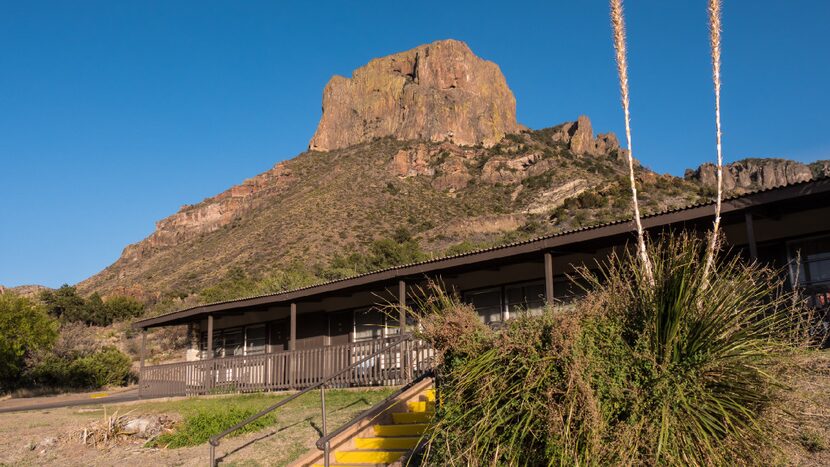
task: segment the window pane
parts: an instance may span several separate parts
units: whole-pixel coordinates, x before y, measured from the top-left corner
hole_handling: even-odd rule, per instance
[[[371,309],[367,310],[360,310],[355,312],[355,342],[377,339],[383,337],[384,321],[384,316],[382,312],[378,310]]]
[[[814,307],[825,310],[830,308],[830,236],[791,243],[791,250],[793,275],[809,303]],[[800,263],[795,262],[796,258],[800,259]],[[796,272],[796,264],[799,264]]]
[[[223,348],[224,352],[223,356],[227,357],[229,356],[244,355],[244,337],[242,329],[234,329],[232,330],[225,330],[223,333]]]
[[[466,301],[474,306],[482,320],[486,323],[501,321],[502,304],[501,299],[501,292],[498,288],[484,291],[466,293]]]
[[[263,325],[259,325],[246,328],[246,346],[245,355],[252,355],[265,353],[266,339],[267,341],[266,327]]]
[[[531,283],[529,284],[521,284],[509,286],[506,289],[507,304],[512,318],[513,314],[523,313],[541,314],[544,304],[544,283]]]

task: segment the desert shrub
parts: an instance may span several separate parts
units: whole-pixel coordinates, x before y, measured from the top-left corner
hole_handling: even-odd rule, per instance
[[[57,323],[47,313],[43,307],[26,298],[17,296],[9,293],[0,294],[0,393],[16,387],[19,383],[19,378],[25,367],[26,359],[34,353],[50,347],[57,337]]]
[[[257,287],[257,280],[249,276],[240,268],[232,268],[226,275],[224,279],[212,286],[205,288],[199,292],[200,299],[205,302],[210,303],[224,301],[249,296],[255,295]]]
[[[89,389],[107,386],[122,386],[128,384],[132,378],[131,369],[131,359],[122,352],[113,347],[106,347],[84,355],[61,355],[50,353],[42,356],[27,369],[25,377],[28,384],[38,387],[47,387],[81,389]]]
[[[84,315],[85,313],[86,302],[84,298],[78,294],[75,287],[65,284],[56,290],[46,289],[41,293],[40,299],[44,304],[50,314],[57,318],[63,318],[70,321],[74,321],[76,317]]]
[[[372,271],[415,262],[422,261],[428,257],[422,248],[418,240],[410,235],[408,231],[399,229],[391,237],[372,241],[366,253],[355,252],[348,255],[336,255],[330,263],[328,270],[337,272],[341,275],[350,275]]]
[[[705,244],[697,239],[683,235],[665,238],[650,246],[655,282],[653,287],[642,274],[637,258],[625,254],[611,258],[596,274],[582,273],[590,285],[587,295],[567,314],[547,310],[541,317],[521,316],[509,322],[499,334],[490,334],[472,321],[477,319],[474,310],[452,298],[438,298],[434,303],[442,311],[422,314],[423,332],[444,357],[439,367],[439,408],[426,442],[425,457],[426,464],[512,465],[605,464],[731,465],[737,463],[761,463],[759,456],[773,431],[761,415],[776,403],[780,384],[771,376],[780,357],[805,341],[798,329],[803,316],[792,296],[781,292],[781,281],[774,271],[742,263],[739,258],[721,257],[708,281],[702,275]]]
[[[113,296],[108,298],[104,303],[107,314],[106,316],[110,324],[114,322],[127,320],[142,315],[145,309],[144,304],[134,298],[125,296]]]
[[[56,290],[46,290],[42,292],[40,298],[47,308],[48,312],[65,323],[82,323],[98,326],[107,326],[115,322],[132,318],[141,315],[144,310],[144,304],[130,297],[114,296],[105,301],[95,292],[87,298],[80,296],[75,287],[65,284]]]

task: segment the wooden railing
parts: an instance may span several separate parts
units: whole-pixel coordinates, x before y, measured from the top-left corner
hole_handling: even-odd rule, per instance
[[[255,414],[211,437],[209,441],[210,466],[216,467],[216,449],[223,438],[313,390],[320,389],[321,425],[324,455],[324,466],[329,467],[330,449],[330,440],[327,429],[327,417],[325,392],[327,388],[349,385],[360,386],[370,384],[394,384],[403,385],[426,376],[433,372],[434,359],[432,349],[410,333],[391,338],[371,341],[374,345],[362,348],[371,350],[359,357],[351,358],[351,363],[308,385],[300,391]],[[317,352],[325,349],[312,349],[316,352],[326,356],[327,352]]]
[[[338,375],[326,386],[330,388],[361,386],[400,385],[412,378],[413,373],[420,373],[427,361],[431,359],[433,351],[425,342],[411,338],[388,352],[382,350],[397,337],[390,337],[376,340],[310,349],[245,356],[238,356],[143,367],[140,372],[139,383],[139,397],[160,397],[235,392],[250,392],[295,389],[304,389],[325,380],[329,375]],[[373,356],[346,372],[340,372],[369,356]]]

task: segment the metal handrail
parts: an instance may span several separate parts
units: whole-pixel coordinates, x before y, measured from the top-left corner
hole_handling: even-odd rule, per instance
[[[219,446],[220,440],[229,434],[270,413],[286,404],[311,391],[320,388],[321,390],[321,402],[323,413],[325,413],[325,399],[323,391],[326,385],[335,378],[351,370],[389,350],[407,341],[412,339],[412,334],[406,334],[401,336],[395,341],[385,346],[381,349],[341,370],[327,377],[321,381],[251,416],[231,427],[209,438],[211,467],[215,467],[216,463],[215,448]],[[324,416],[323,421],[323,434],[327,436]],[[325,464],[328,465],[328,457],[327,455]]]
[[[426,378],[434,375],[433,371],[431,370],[417,377],[412,381],[403,386],[373,406],[367,409],[336,430],[320,438],[316,443],[316,447],[320,450],[324,450],[326,445],[333,439],[367,416],[378,410],[378,408],[384,406]]]

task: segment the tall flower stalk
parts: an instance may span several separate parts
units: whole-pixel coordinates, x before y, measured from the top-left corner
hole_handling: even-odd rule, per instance
[[[719,230],[721,215],[722,193],[722,181],[723,171],[721,138],[722,138],[720,107],[720,98],[721,80],[720,76],[721,60],[721,0],[709,0],[708,8],[710,32],[710,41],[712,60],[712,68],[715,99],[716,140],[717,156],[717,193],[715,217],[713,228],[709,241],[704,272],[704,281],[708,280],[708,275],[712,268],[715,252],[718,246]]]
[[[626,135],[628,148],[629,177],[633,203],[634,217],[638,238],[638,255],[641,261],[645,276],[650,284],[654,284],[652,266],[647,253],[640,213],[635,179],[632,140],[630,123],[629,88],[628,82],[625,26],[623,14],[622,0],[610,0],[611,16],[611,21],[613,28],[613,36],[617,69],[619,78],[622,105],[624,111]]]

